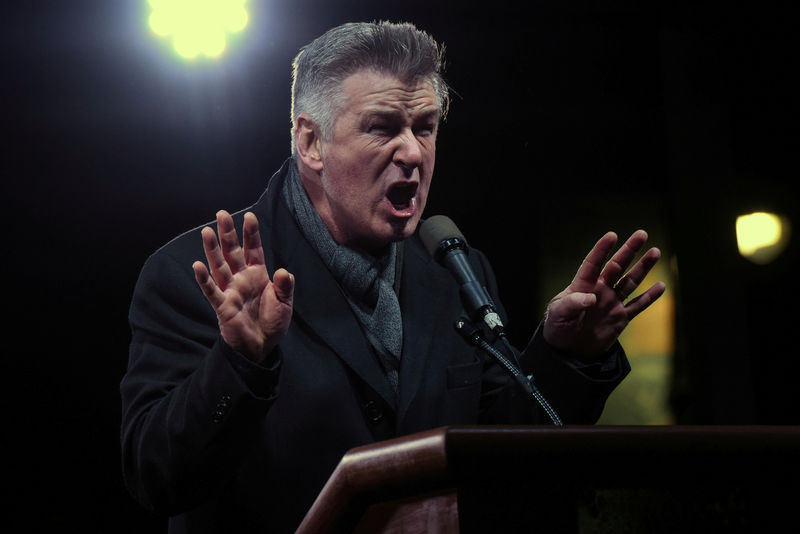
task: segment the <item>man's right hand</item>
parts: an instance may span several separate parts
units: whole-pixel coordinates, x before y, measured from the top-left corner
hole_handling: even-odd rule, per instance
[[[245,213],[243,227],[243,248],[239,243],[232,217],[225,211],[219,211],[217,215],[219,242],[213,229],[206,227],[201,232],[205,253],[211,272],[200,260],[194,263],[193,268],[197,282],[217,315],[221,334],[226,343],[256,363],[262,363],[283,338],[289,327],[293,306],[294,276],[284,269],[277,269],[271,281],[266,266],[256,217],[252,212]]]

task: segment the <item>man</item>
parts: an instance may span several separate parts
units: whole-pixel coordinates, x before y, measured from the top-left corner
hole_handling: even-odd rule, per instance
[[[438,124],[447,107],[447,88],[440,74],[440,49],[432,38],[408,24],[347,24],[333,29],[301,50],[294,62],[292,156],[271,180],[262,198],[245,213],[218,212],[216,225],[188,232],[150,256],[142,271],[130,310],[132,337],[129,368],[121,384],[123,407],[122,444],[125,479],[134,496],[148,507],[170,515],[170,532],[293,532],[342,455],[351,447],[444,425],[486,423],[548,423],[545,412],[524,395],[500,367],[461,338],[451,325],[463,312],[456,281],[422,248],[417,231],[432,180]],[[588,255],[571,285],[551,301],[544,321],[519,359],[525,371],[534,373],[539,388],[565,422],[592,423],[599,417],[606,397],[630,369],[616,338],[628,322],[664,291],[661,283],[625,304],[659,257],[658,249],[651,249],[625,274],[647,236],[639,230],[603,265],[617,240],[608,232]],[[503,315],[492,271],[481,252],[469,250],[469,263]]]

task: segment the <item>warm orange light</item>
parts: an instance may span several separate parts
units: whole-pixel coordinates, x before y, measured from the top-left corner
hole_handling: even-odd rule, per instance
[[[788,243],[790,224],[786,218],[776,214],[765,212],[754,212],[746,215],[739,216],[736,221],[736,233],[738,250],[742,256],[758,264],[765,264],[771,262],[781,254]]]

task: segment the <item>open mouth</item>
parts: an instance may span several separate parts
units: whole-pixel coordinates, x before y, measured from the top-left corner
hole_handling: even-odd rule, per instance
[[[415,182],[398,182],[389,187],[386,197],[396,210],[408,209],[411,205],[419,184]]]

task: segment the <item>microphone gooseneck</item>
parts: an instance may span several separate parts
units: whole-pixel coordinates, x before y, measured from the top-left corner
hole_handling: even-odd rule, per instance
[[[556,426],[563,426],[563,422],[560,417],[534,383],[532,375],[525,376],[520,369],[503,354],[488,343],[482,336],[480,332],[477,328],[470,324],[468,320],[462,318],[457,320],[454,325],[455,329],[469,343],[476,346],[496,359],[522,388],[524,392],[536,400],[551,421]]]

